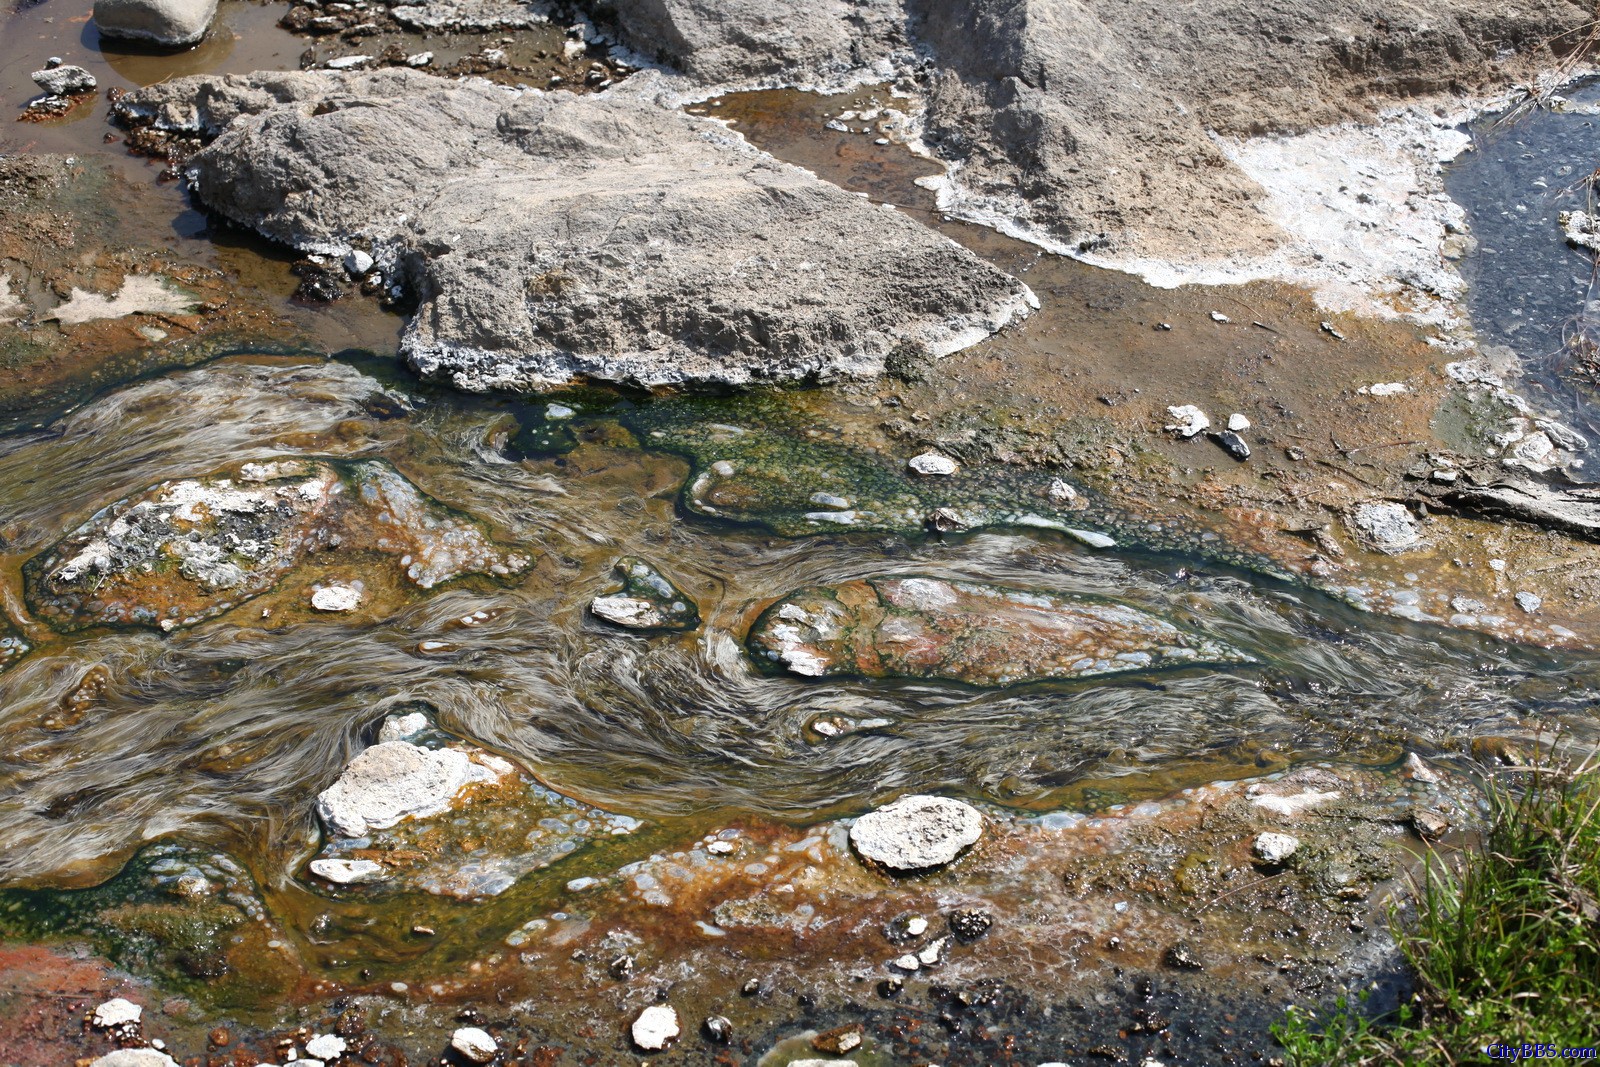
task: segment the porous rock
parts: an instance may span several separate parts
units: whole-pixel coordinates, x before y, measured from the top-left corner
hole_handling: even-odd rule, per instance
[[[850,830],[849,839],[859,855],[871,862],[894,871],[914,871],[945,865],[978,840],[983,830],[983,816],[970,805],[954,799],[923,795],[910,795],[858,818]]]
[[[1361,503],[1353,509],[1348,520],[1353,531],[1370,547],[1386,554],[1400,554],[1422,546],[1423,538],[1415,519],[1405,505],[1387,501]]]
[[[309,865],[310,873],[333,884],[415,890],[468,901],[499,895],[526,874],[556,864],[597,839],[630,834],[641,825],[637,820],[590,807],[540,786],[506,758],[435,728],[423,711],[401,712],[390,715],[379,730],[378,742],[352,759],[334,784],[320,794],[316,807],[328,834],[320,853]]]
[[[102,36],[152,42],[163,46],[178,47],[195,44],[205,36],[216,13],[218,0],[95,0],[92,19]]]
[[[1282,864],[1298,851],[1300,844],[1298,839],[1290,835],[1274,832],[1264,832],[1257,836],[1252,845],[1252,851],[1259,860],[1268,865]]]
[[[656,1051],[666,1048],[668,1044],[679,1036],[680,1030],[678,1016],[674,1008],[668,1005],[651,1005],[643,1010],[631,1025],[631,1037],[638,1047],[647,1051]]]
[[[92,74],[81,66],[69,65],[60,65],[33,72],[30,77],[44,92],[55,95],[67,95],[91,92],[96,88],[97,83]]]
[[[832,586],[809,587],[789,594],[763,612],[749,634],[748,645],[756,659],[807,676],[855,675],[869,677],[941,678],[973,685],[997,687],[1047,679],[1083,677],[1169,667],[1249,661],[1249,657],[1217,641],[1194,635],[1145,611],[1122,604],[1041,591],[925,576],[901,576],[857,580]]]
[[[403,355],[418,372],[468,391],[528,391],[585,378],[654,386],[688,383],[732,384],[879,375],[890,352],[906,344],[940,356],[974,343],[1037,306],[1029,289],[901,212],[884,209],[757,150],[714,123],[658,105],[643,74],[604,94],[522,91],[397,69],[365,73],[300,72],[179,78],[130,93],[118,104],[121,114],[219,134],[191,163],[199,199],[231,219],[303,251],[342,254],[357,238],[419,304],[401,339]]]

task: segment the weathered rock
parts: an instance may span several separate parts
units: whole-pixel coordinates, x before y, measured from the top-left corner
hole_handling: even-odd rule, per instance
[[[948,864],[981,837],[984,824],[983,816],[969,804],[948,798],[920,795],[911,795],[859,817],[850,829],[850,840],[859,855],[871,862],[893,871],[916,871]]]
[[[830,83],[862,69],[876,69],[881,77],[890,71],[893,58],[909,59],[910,45],[904,32],[905,16],[897,0],[651,0],[599,0],[597,14],[610,17],[632,49],[675,67],[703,86],[777,81],[786,84]]]
[[[615,573],[624,582],[622,591],[607,594],[594,598],[590,605],[591,611],[600,618],[623,627],[645,630],[689,630],[699,625],[699,616],[695,602],[650,564],[635,557],[624,557],[615,564]]]
[[[306,1041],[305,1050],[308,1055],[316,1059],[330,1061],[336,1060],[347,1051],[347,1043],[344,1038],[333,1034],[318,1034]]]
[[[752,629],[747,642],[755,658],[806,676],[855,675],[870,677],[943,678],[983,687],[1183,666],[1247,662],[1249,657],[1219,642],[1193,635],[1144,611],[1124,605],[1032,590],[929,577],[897,577],[868,579],[798,590],[766,609]]]
[[[378,743],[358,754],[317,801],[318,813],[329,835],[321,851],[308,867],[313,875],[338,885],[416,890],[462,900],[498,895],[528,873],[552,865],[598,839],[631,833],[641,825],[637,820],[588,807],[538,785],[508,760],[433,728],[420,712],[395,714],[385,721]]]
[[[1252,845],[1252,850],[1257,859],[1268,865],[1277,865],[1286,861],[1298,851],[1300,844],[1298,839],[1290,835],[1273,832],[1266,832],[1257,836]]]
[[[810,1043],[815,1050],[836,1056],[850,1052],[860,1047],[863,1042],[863,1026],[859,1022],[834,1028],[817,1034]]]
[[[993,914],[986,910],[973,908],[963,908],[951,912],[947,917],[949,928],[956,937],[964,943],[976,940],[986,934],[993,927],[995,920]]]
[[[928,452],[917,455],[908,461],[907,466],[915,474],[923,476],[947,476],[955,474],[959,468],[955,461],[944,455],[934,452]]]
[[[102,1029],[113,1029],[128,1026],[138,1026],[142,1016],[142,1007],[123,998],[114,998],[97,1006],[91,1016],[91,1026]]]
[[[93,20],[100,33],[106,37],[147,41],[166,46],[177,47],[195,44],[205,36],[216,13],[217,0],[94,0]]]
[[[1203,410],[1194,405],[1178,405],[1167,407],[1167,414],[1174,421],[1165,428],[1184,438],[1191,438],[1208,429],[1211,424],[1210,419]]]
[[[1592,251],[1600,251],[1600,220],[1583,210],[1561,211],[1558,216],[1558,221],[1569,244]]]
[[[333,613],[345,613],[357,610],[361,602],[361,594],[359,590],[348,585],[336,584],[316,589],[310,599],[311,606],[318,611]]]
[[[60,65],[35,71],[30,75],[32,79],[44,92],[55,95],[68,95],[94,91],[97,85],[96,80],[90,72],[80,66],[72,65]]]
[[[493,1060],[498,1050],[498,1046],[494,1038],[485,1031],[476,1027],[464,1027],[456,1030],[452,1035],[451,1048],[473,1063],[486,1064]]]
[[[1150,257],[1204,251],[1219,258],[1266,255],[1281,238],[1261,209],[1263,190],[1230,158],[1224,138],[1307,129],[1371,116],[1384,101],[1496,82],[1506,46],[1545,55],[1550,35],[1570,31],[1583,19],[1581,4],[1547,0],[1509,7],[1491,0],[1420,0],[1400,11],[1377,0],[1301,0],[1264,6],[1245,0],[1182,9],[1141,0],[907,0],[914,36],[936,56],[929,94],[926,140],[957,168],[961,206],[968,215],[1015,218],[1065,245],[1089,249],[1105,246]],[[1184,210],[1172,211],[1165,190],[1183,188]]]
[[[168,630],[207,619],[276,587],[313,553],[334,549],[343,553],[369,551],[398,558],[408,580],[424,590],[470,573],[509,578],[529,566],[528,556],[499,547],[476,523],[427,498],[386,463],[371,460],[350,464],[308,460],[246,463],[217,475],[165,482],[136,497],[107,506],[69,536],[24,566],[29,601],[35,612],[60,629],[69,631],[97,625],[146,625]],[[311,601],[319,611],[349,611],[348,598],[328,589],[318,590]]]
[[[1431,493],[1432,498],[1448,506],[1465,512],[1518,520],[1593,541],[1600,541],[1600,490],[1590,485],[1570,483],[1556,474],[1539,481],[1532,477],[1504,476],[1484,477],[1475,472],[1470,479]]]
[[[680,1027],[676,1010],[667,1005],[653,1005],[644,1009],[631,1025],[631,1037],[638,1047],[647,1051],[657,1051],[663,1049],[680,1035]]]
[[[344,770],[337,781],[318,796],[318,812],[329,831],[347,837],[365,837],[370,831],[391,828],[404,819],[438,815],[456,805],[469,786],[496,784],[515,771],[510,764],[486,753],[449,748],[432,750],[403,741],[384,742],[362,751]]]
[[[1233,458],[1241,462],[1249,459],[1252,454],[1248,444],[1239,433],[1230,430],[1218,432],[1212,432],[1208,436]]]
[[[1399,554],[1421,547],[1424,541],[1415,519],[1403,504],[1385,501],[1362,503],[1351,511],[1347,525],[1370,547],[1386,554]]]
[[[459,83],[399,69],[357,74],[312,72],[176,79],[127,94],[118,109],[163,125],[221,132],[191,163],[198,195],[213,210],[301,250],[340,254],[358,237],[391,282],[409,287],[419,302],[401,343],[404,355],[419,372],[470,391],[538,389],[584,377],[653,386],[680,383],[730,384],[877,375],[890,351],[907,344],[940,356],[975,343],[1037,305],[1027,288],[902,213],[878,207],[756,150],[717,125],[655,104],[643,74],[604,94],[517,92],[480,82]]]
[[[179,1067],[176,1061],[162,1051],[151,1048],[131,1048],[116,1050],[93,1060],[90,1067]]]

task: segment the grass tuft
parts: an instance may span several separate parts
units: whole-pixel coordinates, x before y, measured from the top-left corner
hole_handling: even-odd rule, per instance
[[[1294,1067],[1484,1063],[1486,1045],[1532,1042],[1571,1047],[1600,1046],[1600,775],[1587,764],[1576,768],[1549,765],[1519,771],[1512,784],[1490,783],[1488,828],[1477,848],[1446,859],[1430,855],[1414,894],[1415,916],[1408,922],[1392,916],[1395,938],[1417,981],[1414,999],[1390,1017],[1374,1020],[1356,1003],[1342,997],[1325,1017],[1293,1007],[1274,1032]]]

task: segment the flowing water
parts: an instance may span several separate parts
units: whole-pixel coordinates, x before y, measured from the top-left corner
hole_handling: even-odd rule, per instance
[[[879,416],[834,393],[776,393],[751,406],[713,397],[652,399],[591,389],[557,397],[577,415],[553,422],[540,402],[456,395],[415,381],[392,360],[396,319],[360,305],[299,315],[326,324],[326,345],[297,355],[240,353],[200,367],[120,384],[41,427],[0,436],[0,515],[7,608],[36,650],[0,678],[0,884],[90,885],[157,838],[201,842],[234,856],[262,887],[282,930],[332,975],[403,974],[419,951],[400,944],[395,919],[351,900],[331,902],[299,877],[316,837],[311,805],[388,712],[426,705],[445,729],[513,756],[556,792],[646,821],[639,836],[573,857],[476,910],[429,903],[460,920],[428,966],[465,958],[562,886],[739,818],[808,824],[855,813],[907,791],[951,793],[1023,811],[1090,810],[1321,759],[1389,765],[1410,749],[1464,761],[1475,738],[1597,737],[1592,708],[1600,657],[1508,645],[1477,634],[1374,617],[1331,597],[1188,548],[1092,550],[1057,532],[1001,528],[941,537],[845,532],[791,536],[693,513],[682,499],[691,464],[645,431],[663,411],[679,424],[728,425],[798,447],[808,435],[761,416],[763,402],[828,434]],[[432,496],[488,522],[500,540],[537,552],[537,566],[509,588],[445,587],[378,621],[314,620],[280,628],[247,605],[190,631],[54,634],[24,614],[19,567],[107,504],[161,481],[248,461],[295,455],[386,458]],[[939,682],[798,679],[761,670],[742,650],[743,635],[761,608],[793,588],[880,574],[933,574],[1115,598],[1216,636],[1255,657],[1252,665],[990,690]],[[763,120],[767,143],[845,184],[927,213],[919,160],[887,157],[860,138],[819,139],[821,102],[770,94],[716,104],[723,119]],[[224,4],[225,34],[180,60],[104,53],[94,72],[134,83],[188,70],[292,65],[300,45],[267,25],[282,9]],[[695,633],[643,636],[608,627],[585,612],[626,554],[652,561],[697,601],[704,624]],[[42,53],[100,56],[89,30],[63,43],[56,0],[9,17],[0,73],[9,103]],[[37,150],[97,151],[133,181],[151,183],[154,171],[99,142],[103,104],[63,125],[26,128]],[[1040,265],[1033,284],[1064,315],[1093,319],[1098,272],[1066,262]],[[201,242],[210,232],[170,187],[152,193],[129,227],[167,228],[170,242]],[[247,243],[217,252],[244,283],[293,288],[283,264]],[[1558,307],[1525,312],[1518,333],[1490,319],[1479,327],[1529,351],[1544,346]],[[1511,241],[1480,222],[1479,288],[1512,266]],[[989,235],[967,237],[1006,263],[1032,263],[1034,251]],[[882,723],[830,738],[812,726],[830,715]],[[1458,190],[1478,181],[1492,154],[1483,150],[1458,172]],[[81,706],[73,698],[97,670],[104,684]]]

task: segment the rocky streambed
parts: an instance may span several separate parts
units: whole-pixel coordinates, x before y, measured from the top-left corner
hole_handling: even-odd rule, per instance
[[[1494,205],[1447,189],[1441,162],[1469,144],[1473,109],[1551,107],[1586,59],[1579,6],[1442,0],[1406,13],[1312,3],[1176,13],[1118,0],[1073,5],[648,3],[196,4],[161,12],[170,47],[120,44],[140,5],[48,0],[7,13],[0,83],[21,121],[0,143],[0,592],[0,1060],[22,1064],[689,1063],[906,1065],[1271,1062],[1282,1012],[1364,989],[1377,1013],[1408,995],[1385,918],[1426,856],[1471,843],[1488,779],[1552,750],[1592,746],[1598,585],[1588,403],[1476,293],[1475,224]],[[1450,181],[1494,162],[1488,119]]]

